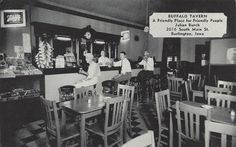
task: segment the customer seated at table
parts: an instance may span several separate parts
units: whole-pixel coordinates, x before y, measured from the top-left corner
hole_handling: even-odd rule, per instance
[[[122,51],[121,53],[120,51],[120,59],[122,60],[113,63],[113,66],[118,67],[120,66],[121,67],[121,71],[120,74],[119,74],[112,78],[112,79],[118,83],[120,83],[120,82],[129,80],[131,78],[132,68],[131,70],[131,65],[129,61],[126,57],[126,52]]]
[[[87,73],[84,70],[83,73],[87,74],[87,77],[85,79],[81,80],[78,81],[75,85],[76,88],[85,87],[97,84],[98,80],[98,78],[100,75],[100,68],[97,63],[94,62],[94,57],[91,53],[87,53],[85,54],[86,60],[86,61],[89,65]]]
[[[111,64],[111,60],[107,57],[105,55],[105,51],[102,50],[100,54],[101,55],[98,59],[98,62],[99,66],[107,66]]]
[[[148,51],[145,51],[144,54],[143,60],[137,64],[144,66],[143,67],[143,70],[138,73],[137,78],[137,79],[140,83],[142,90],[142,96],[144,97],[147,85],[146,86],[146,81],[152,77],[153,76],[154,68],[154,61],[152,57],[150,55]]]

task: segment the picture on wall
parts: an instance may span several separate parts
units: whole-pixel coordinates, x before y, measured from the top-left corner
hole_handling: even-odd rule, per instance
[[[122,41],[126,41],[130,40],[130,31],[122,31],[121,34],[122,37],[121,38]]]
[[[2,10],[1,13],[1,26],[2,28],[13,27],[22,27],[26,26],[26,21],[25,10],[23,9],[16,9],[18,10],[14,9],[15,10],[11,9],[13,10]]]

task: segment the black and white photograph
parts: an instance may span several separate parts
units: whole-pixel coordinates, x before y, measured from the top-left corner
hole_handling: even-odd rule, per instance
[[[231,0],[0,0],[0,147],[236,147],[236,0]]]

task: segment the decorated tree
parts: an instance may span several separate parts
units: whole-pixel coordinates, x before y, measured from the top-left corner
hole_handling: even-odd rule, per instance
[[[51,68],[53,67],[53,63],[52,59],[53,49],[50,45],[45,39],[44,41],[42,41],[39,45],[39,47],[37,55],[35,56],[35,60],[38,67],[41,68]]]

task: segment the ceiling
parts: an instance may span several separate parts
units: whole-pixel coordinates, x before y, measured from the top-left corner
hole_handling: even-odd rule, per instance
[[[87,11],[93,13],[110,17],[138,24],[145,25],[146,23],[147,6],[147,2],[151,2],[152,1],[152,8],[154,7],[158,7],[158,0],[47,0],[48,1],[63,5],[72,7],[73,8],[78,8],[78,9]]]
[[[43,0],[53,2],[64,5],[94,13],[110,17],[127,21],[139,24],[145,25],[147,21],[147,9],[149,12],[149,16],[153,12],[183,12],[183,11],[187,12],[191,11],[196,12],[197,11],[203,12],[228,11],[229,7],[233,4],[233,8],[235,8],[235,0]],[[148,4],[148,10],[147,7],[147,2]]]
[[[147,19],[147,9],[150,16],[152,12],[225,12],[226,14],[234,16],[235,14],[235,0],[27,0],[30,1],[37,1],[45,3],[49,3],[75,9],[79,11],[83,11],[92,14],[106,17],[110,18],[117,19],[136,24],[142,25],[142,26],[146,25]],[[3,0],[6,1],[11,1],[16,4],[16,0]],[[23,1],[28,1],[26,0],[20,0]],[[148,10],[147,7],[147,2],[148,4]]]

